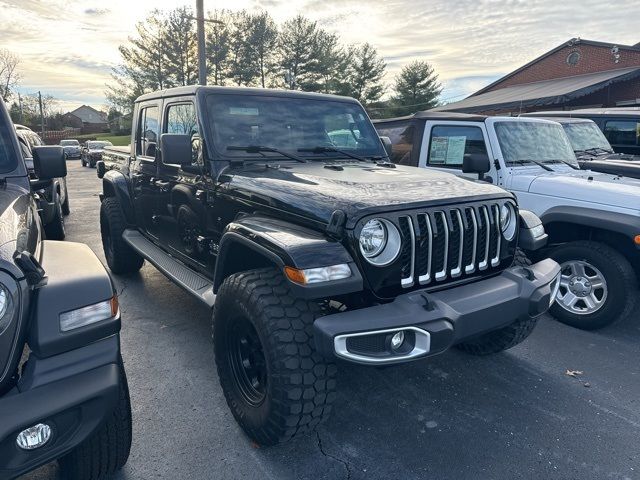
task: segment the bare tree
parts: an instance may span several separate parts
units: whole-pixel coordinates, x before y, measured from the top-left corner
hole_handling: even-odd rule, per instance
[[[5,49],[0,49],[0,97],[6,102],[11,97],[12,91],[17,85],[21,77],[16,69],[20,62],[20,58],[15,54]]]

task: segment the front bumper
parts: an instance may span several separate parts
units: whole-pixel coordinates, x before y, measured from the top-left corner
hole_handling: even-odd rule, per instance
[[[87,439],[109,416],[117,404],[119,392],[119,339],[116,335],[85,347],[44,359],[30,358],[25,366],[24,373],[17,386],[0,397],[0,479],[13,478],[37,468],[64,455]],[[52,436],[48,443],[37,449],[28,451],[20,449],[15,442],[19,432],[39,423],[45,423],[52,428]]]
[[[314,324],[314,337],[317,351],[328,358],[338,358],[355,363],[378,365],[404,362],[441,353],[456,344],[506,326],[517,320],[539,316],[548,310],[560,273],[560,266],[550,258],[528,267],[513,267],[492,278],[437,292],[416,291],[399,296],[391,303],[338,313],[319,318]],[[395,353],[385,345],[390,335],[400,330],[404,331],[413,338],[413,349]]]

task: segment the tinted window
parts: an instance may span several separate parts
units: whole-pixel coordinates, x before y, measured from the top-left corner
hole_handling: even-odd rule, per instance
[[[531,159],[545,163],[559,163],[561,159],[577,166],[576,158],[570,143],[560,124],[536,122],[499,122],[494,125],[505,162],[526,162]]]
[[[640,123],[633,121],[615,120],[617,121],[606,121],[604,131],[605,135],[611,144],[616,145],[631,145],[635,146],[640,145]]]
[[[63,140],[60,142],[60,146],[78,146],[79,144],[80,143],[76,140]]]
[[[14,149],[11,140],[11,135],[14,133],[10,130],[14,127],[10,124],[4,122],[4,116],[0,116],[0,173],[8,172],[14,169],[16,165],[16,158]]]
[[[467,126],[451,126],[442,125],[438,126],[434,126],[431,131],[428,161],[429,165],[441,166],[462,167],[464,156],[471,154],[482,154],[487,155],[487,151],[482,131],[479,127]]]
[[[208,100],[208,107],[216,150],[226,156],[247,156],[244,152],[226,150],[230,146],[263,146],[275,148],[297,154],[299,149],[307,149],[321,146],[341,148],[362,156],[382,155],[382,146],[378,136],[366,114],[360,105],[348,102],[279,97],[244,95],[209,95]],[[304,156],[330,157],[334,154],[299,152]]]
[[[155,158],[158,140],[159,138],[159,110],[157,106],[148,107],[142,108],[140,112],[137,135],[136,148],[136,153],[139,155]]]
[[[377,129],[380,135],[388,137],[392,143],[392,151],[391,160],[395,163],[406,165],[411,165],[411,157],[413,142],[414,126],[407,122],[401,124],[385,125],[378,125]]]
[[[179,104],[170,105],[167,109],[167,117],[166,124],[164,128],[164,133],[187,135],[191,136],[192,154],[193,163],[201,163],[200,146],[201,145],[197,118],[194,104],[189,103]]]

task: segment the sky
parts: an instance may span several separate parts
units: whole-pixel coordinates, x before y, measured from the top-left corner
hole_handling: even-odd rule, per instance
[[[614,3],[586,0],[301,0],[204,0],[206,11],[216,8],[266,10],[280,23],[300,12],[340,36],[345,44],[369,42],[374,45],[387,64],[386,84],[392,85],[395,76],[405,64],[418,59],[431,61],[444,87],[441,99],[447,101],[459,100],[551,49],[574,37],[623,44],[640,43],[640,31],[636,28],[640,10],[639,0],[619,0]],[[20,91],[26,94],[40,90],[59,99],[58,108],[66,112],[82,104],[105,108],[104,86],[111,81],[110,69],[121,61],[118,49],[135,31],[135,24],[154,8],[169,9],[186,4],[195,6],[195,0],[0,0],[0,48],[5,48],[21,56],[20,70],[22,77]]]

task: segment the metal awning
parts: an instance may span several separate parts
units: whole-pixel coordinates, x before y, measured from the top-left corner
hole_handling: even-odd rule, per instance
[[[541,106],[563,103],[594,92],[606,87],[611,84],[640,76],[640,67],[626,68],[543,81],[512,86],[469,97],[463,100],[432,109],[434,111],[449,111],[472,112],[480,111],[518,109],[522,107]]]

